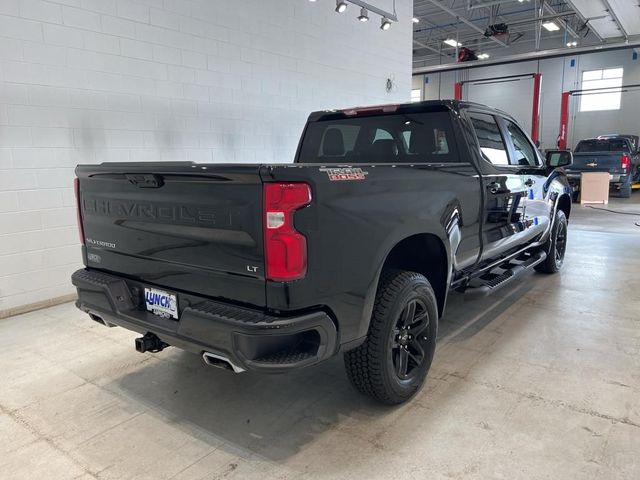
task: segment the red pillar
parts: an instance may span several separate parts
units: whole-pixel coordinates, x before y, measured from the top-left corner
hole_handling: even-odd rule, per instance
[[[539,73],[534,74],[533,98],[532,119],[531,126],[532,130],[531,133],[531,137],[534,143],[538,144],[539,140],[539,117],[540,105],[541,83],[541,78],[543,74]]]
[[[561,106],[560,129],[558,139],[558,149],[566,149],[567,147],[568,122],[569,118],[569,101],[571,93],[569,92],[563,92],[561,100]]]
[[[462,83],[458,82],[457,81],[454,85],[454,99],[457,100],[462,100]]]

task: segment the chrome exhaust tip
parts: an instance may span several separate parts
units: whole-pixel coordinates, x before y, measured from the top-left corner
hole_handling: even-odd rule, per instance
[[[231,362],[228,358],[209,352],[204,351],[202,355],[204,362],[208,365],[228,370],[231,370],[235,373],[241,373],[247,371]]]

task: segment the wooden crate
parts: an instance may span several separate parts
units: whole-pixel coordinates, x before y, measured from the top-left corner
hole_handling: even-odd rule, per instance
[[[607,172],[589,172],[581,174],[580,201],[581,205],[589,203],[608,204],[609,194],[609,188],[610,174]]]

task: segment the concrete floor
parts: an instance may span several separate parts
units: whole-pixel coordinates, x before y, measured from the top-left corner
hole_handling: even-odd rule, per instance
[[[557,276],[533,275],[493,297],[466,303],[460,295],[452,297],[441,325],[441,337],[427,385],[411,403],[397,408],[384,408],[355,393],[347,382],[340,358],[299,373],[282,376],[235,375],[204,366],[198,357],[170,349],[156,355],[135,353],[133,346],[135,334],[119,328],[108,329],[93,322],[68,304],[0,321],[0,479],[88,479],[341,478],[470,478],[639,479],[640,475],[640,232],[640,217],[623,216],[574,206],[565,269]],[[640,211],[640,192],[630,201],[613,201],[608,207]]]

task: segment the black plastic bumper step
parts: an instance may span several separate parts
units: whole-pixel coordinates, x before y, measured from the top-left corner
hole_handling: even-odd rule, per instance
[[[304,361],[314,356],[312,353],[303,351],[285,351],[287,350],[271,354],[256,359],[253,361],[257,363],[274,364],[288,364],[299,363]]]

